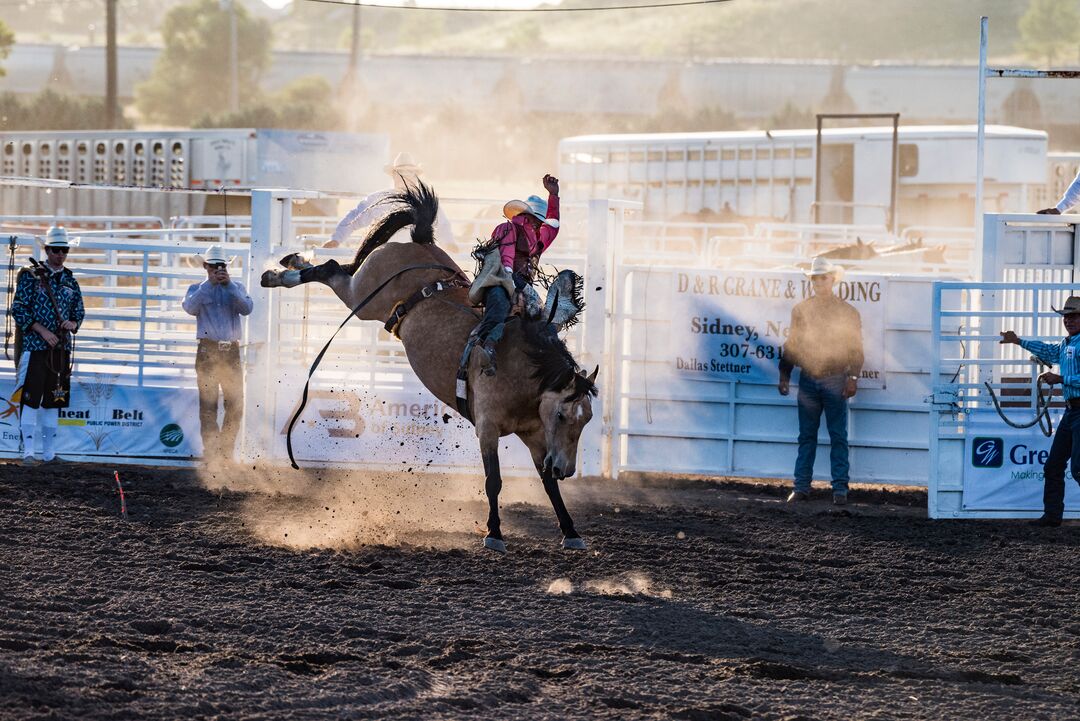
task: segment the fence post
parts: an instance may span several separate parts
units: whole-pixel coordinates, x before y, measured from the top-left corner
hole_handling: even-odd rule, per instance
[[[271,266],[275,249],[287,245],[292,233],[291,213],[292,207],[292,194],[285,190],[253,190],[251,204],[251,237],[248,273],[248,292],[253,302],[253,312],[248,316],[244,358],[245,374],[244,419],[241,432],[240,457],[243,461],[269,460],[274,449],[275,433],[275,394],[272,383],[276,375],[276,359],[271,350],[277,347],[278,324],[274,322],[273,298],[269,289],[260,286],[261,272]]]
[[[593,419],[584,429],[580,440],[581,454],[580,475],[610,477],[612,473],[612,449],[610,445],[614,436],[611,429],[614,415],[611,401],[614,397],[615,367],[607,362],[611,358],[605,351],[607,344],[611,274],[613,269],[609,267],[609,225],[611,217],[611,205],[607,199],[593,199],[588,203],[588,232],[586,248],[585,283],[585,294],[586,307],[582,333],[584,342],[583,366],[588,373],[599,365],[600,371],[597,380],[601,393],[593,402]]]

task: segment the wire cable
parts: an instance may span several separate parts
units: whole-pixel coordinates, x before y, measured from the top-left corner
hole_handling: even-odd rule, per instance
[[[716,4],[732,2],[735,0],[685,0],[674,2],[665,2],[628,5],[574,7],[497,8],[398,5],[364,2],[350,2],[346,0],[304,0],[308,2],[366,8],[373,8],[399,10],[415,10],[457,12],[500,13],[574,12],[609,11],[675,7]]]

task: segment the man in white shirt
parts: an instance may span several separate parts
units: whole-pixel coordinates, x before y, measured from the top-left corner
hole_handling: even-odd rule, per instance
[[[408,187],[416,187],[423,169],[408,152],[400,152],[395,158],[392,164],[383,168],[393,179],[393,187],[372,193],[361,200],[356,207],[341,220],[333,232],[329,241],[322,245],[331,248],[342,246],[356,230],[373,225],[396,209],[394,203],[385,200]],[[437,244],[447,252],[454,253],[456,249],[450,223],[441,206],[436,217],[435,230],[435,239]]]
[[[1077,175],[1066,190],[1056,206],[1037,211],[1037,214],[1042,214],[1059,215],[1069,210],[1080,201],[1080,170]]]

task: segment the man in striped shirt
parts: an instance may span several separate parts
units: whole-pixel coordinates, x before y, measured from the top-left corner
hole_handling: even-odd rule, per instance
[[[1065,483],[1064,478],[1066,464],[1069,464],[1073,478],[1080,484],[1080,297],[1070,296],[1061,310],[1054,310],[1063,316],[1063,323],[1068,336],[1057,344],[1021,339],[1011,330],[1001,332],[1001,344],[1016,344],[1049,365],[1059,364],[1061,373],[1045,372],[1039,377],[1047,384],[1061,384],[1066,410],[1058,425],[1044,469],[1044,515],[1031,523],[1037,526],[1057,527],[1061,525],[1064,508]]]

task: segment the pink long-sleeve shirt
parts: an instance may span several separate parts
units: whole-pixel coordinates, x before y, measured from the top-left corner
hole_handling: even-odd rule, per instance
[[[525,275],[529,274],[528,267],[529,259],[540,255],[548,249],[560,230],[547,224],[541,225],[538,233],[527,219],[527,213],[522,213],[511,220],[501,224],[495,228],[491,237],[498,241],[503,265]],[[559,220],[559,196],[549,193],[546,219]]]

